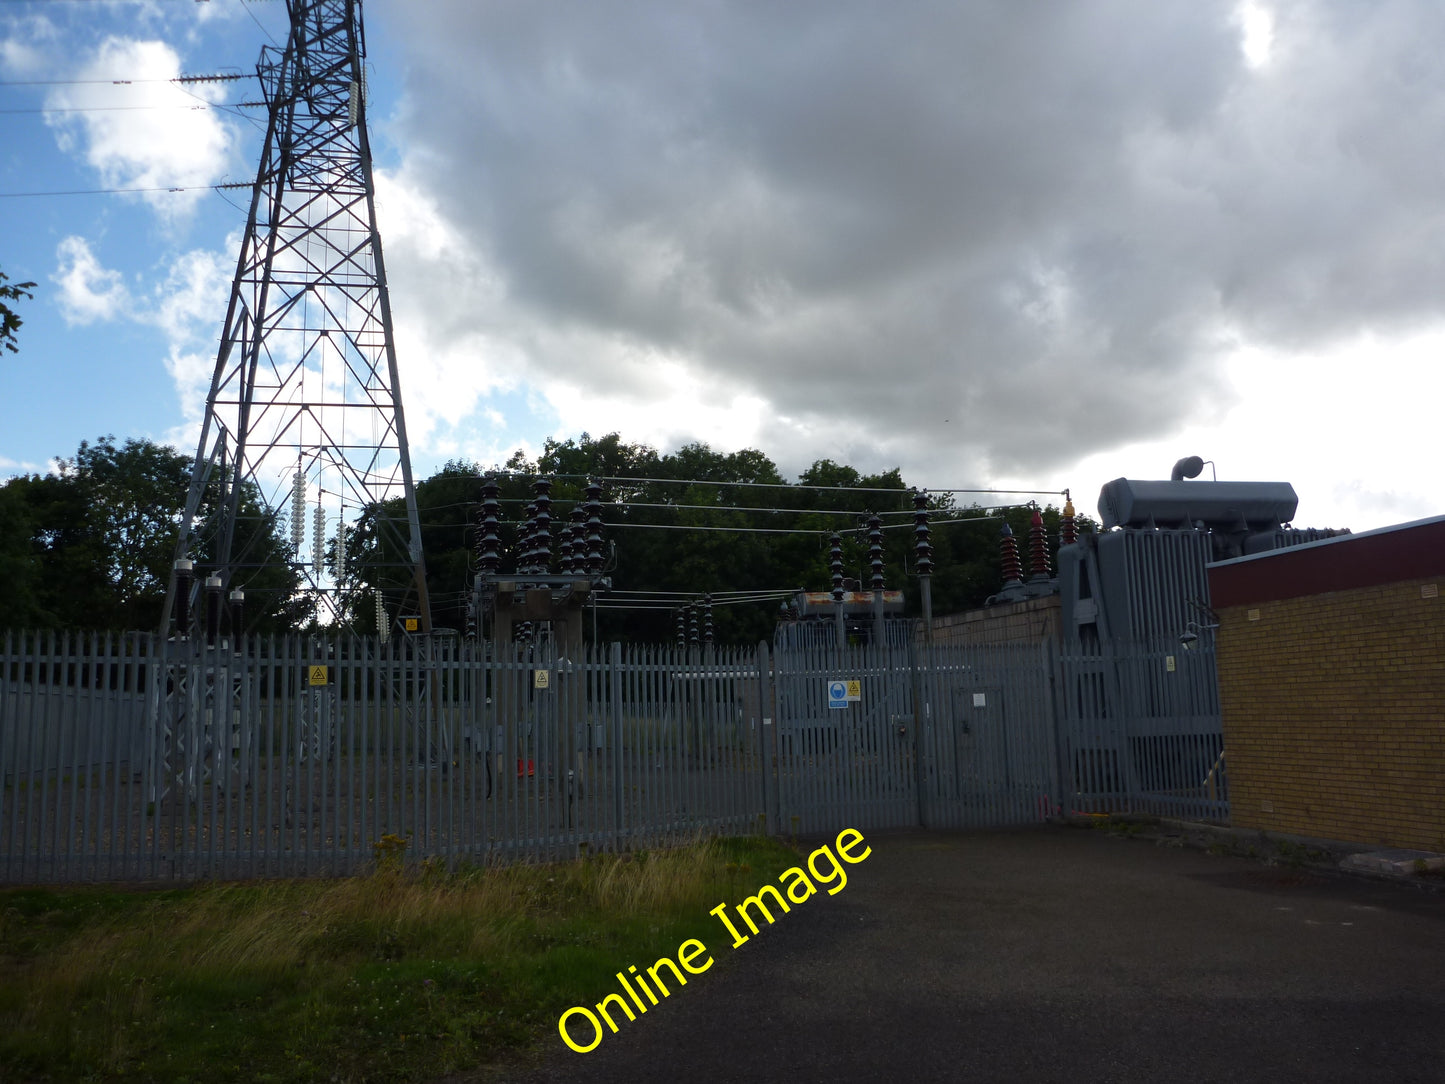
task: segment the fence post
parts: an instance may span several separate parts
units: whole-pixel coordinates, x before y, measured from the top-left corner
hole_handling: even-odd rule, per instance
[[[758,687],[758,746],[760,754],[762,795],[765,827],[769,835],[780,834],[781,766],[777,761],[777,725],[773,715],[776,706],[772,693],[771,660],[767,641],[760,641],[757,649]]]
[[[1066,747],[1063,731],[1064,723],[1058,688],[1062,661],[1058,645],[1051,641],[1044,641],[1041,645],[1041,666],[1046,687],[1049,722],[1048,733],[1050,744],[1050,794],[1054,813],[1061,813],[1065,798],[1064,781],[1071,778],[1065,765]]]
[[[624,757],[624,743],[622,709],[622,678],[621,644],[614,641],[609,645],[609,667],[608,676],[609,712],[611,735],[609,746],[612,763],[614,806],[614,839],[617,852],[623,850],[626,834],[624,818],[625,814],[623,769]]]
[[[929,825],[926,785],[927,777],[923,767],[923,760],[926,744],[922,738],[926,706],[917,649],[911,636],[908,641],[907,655],[913,704],[911,732],[918,826],[927,829]]]

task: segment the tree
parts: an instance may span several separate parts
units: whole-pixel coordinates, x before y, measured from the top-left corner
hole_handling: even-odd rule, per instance
[[[13,477],[0,490],[0,626],[130,630],[155,628],[159,622],[190,476],[190,459],[167,447],[134,438],[119,446],[111,436],[81,443],[73,458],[59,460],[55,474]],[[305,606],[286,549],[277,535],[274,516],[265,513],[253,491],[244,494],[236,548],[252,550],[262,567],[245,569],[232,578],[231,586],[245,588],[248,629],[285,630],[305,618]],[[200,571],[211,567],[212,555],[203,549],[193,556]]]
[[[24,282],[16,284],[8,284],[8,277],[0,271],[0,345],[13,354],[18,351],[16,334],[23,322],[6,302],[17,301],[21,298],[33,299],[31,290],[37,285],[33,282]]]
[[[521,549],[519,527],[532,500],[535,475],[551,478],[553,544],[590,479],[601,480],[608,575],[618,592],[665,592],[675,597],[743,590],[828,590],[831,586],[827,535],[836,531],[843,539],[845,579],[866,589],[870,572],[866,517],[873,512],[883,517],[886,588],[906,592],[910,613],[918,614],[918,582],[914,567],[913,494],[898,469],[869,475],[824,458],[804,471],[796,484],[787,484],[767,456],[753,448],[727,454],[696,442],[664,455],[644,445],[625,443],[615,432],[597,439],[585,433],[575,440],[548,440],[534,462],[519,450],[496,468],[454,460],[416,486],[435,627],[464,630],[476,563],[476,529],[484,475],[499,475],[501,573],[514,572]],[[957,508],[950,494],[931,495],[934,611],[940,615],[977,607],[1002,587],[998,534],[1002,517],[1011,524],[1026,563],[1031,508]],[[357,630],[372,632],[370,589],[404,590],[404,583],[384,579],[384,565],[401,563],[404,554],[377,529],[378,508],[365,510],[348,542],[352,583],[360,587],[351,617]],[[661,608],[602,610],[598,623],[601,640],[672,642],[676,612]],[[714,627],[718,643],[754,643],[771,635],[779,605],[776,601],[714,608]],[[1042,510],[1053,560],[1060,512],[1051,506]],[[399,499],[384,511],[395,518],[404,512]]]

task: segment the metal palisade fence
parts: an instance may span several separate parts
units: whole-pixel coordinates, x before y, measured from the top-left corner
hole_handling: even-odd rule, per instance
[[[1156,645],[1111,655],[1061,652],[1051,644],[976,648],[684,648],[606,645],[564,651],[443,639],[379,641],[337,636],[254,639],[215,646],[155,637],[9,633],[0,646],[0,882],[251,878],[344,874],[366,869],[385,851],[451,865],[573,856],[583,849],[626,849],[720,833],[814,834],[848,828],[1025,824],[1065,811],[1145,810],[1216,820],[1227,814],[1212,655]]]

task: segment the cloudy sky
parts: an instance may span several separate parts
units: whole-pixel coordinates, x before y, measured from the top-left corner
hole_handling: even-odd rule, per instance
[[[1299,525],[1369,528],[1443,512],[1435,450],[1445,382],[1445,12],[1438,0],[1202,2],[1198,0],[997,0],[641,3],[369,0],[366,14],[378,197],[414,464],[422,476],[457,455],[487,463],[587,430],[670,448],[690,440],[764,450],[790,476],[823,456],[870,470],[897,467],[916,485],[1071,489],[1085,511],[1110,477],[1162,478],[1180,455],[1214,460],[1220,478],[1292,481],[1300,495]],[[255,81],[174,85],[178,73],[252,72],[261,44],[285,38],[285,5],[254,0],[0,0],[0,271],[39,286],[22,308],[21,354],[0,356],[0,474],[39,469],[101,433],[165,439],[192,453],[242,225],[244,193],[211,193],[203,186],[252,177],[262,136]],[[153,187],[186,190],[100,195],[10,195]]]

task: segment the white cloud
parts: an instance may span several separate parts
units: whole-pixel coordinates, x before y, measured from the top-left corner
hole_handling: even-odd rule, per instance
[[[0,70],[8,76],[17,78],[38,77],[44,72],[57,38],[56,26],[42,15],[30,15],[20,18],[3,19],[4,35],[0,40]]]
[[[1247,64],[1252,68],[1259,69],[1268,65],[1273,48],[1274,30],[1274,20],[1272,12],[1256,0],[1247,0],[1235,11],[1240,30],[1240,47]]]
[[[1445,326],[1445,322],[1417,334],[1387,341],[1366,332],[1323,351],[1286,355],[1244,347],[1227,360],[1227,374],[1239,397],[1216,426],[1186,428],[1164,439],[1137,443],[1085,457],[1059,481],[1073,486],[1076,505],[1092,514],[1101,484],[1115,477],[1165,478],[1176,459],[1193,453],[1213,461],[1219,479],[1284,481],[1292,483],[1300,499],[1295,525],[1363,530],[1441,513],[1438,456],[1428,450],[1426,436],[1439,428],[1436,416],[1445,394]]]
[[[204,187],[218,181],[235,167],[236,133],[208,103],[222,101],[226,90],[220,85],[195,84],[185,89],[169,81],[181,73],[180,57],[168,43],[107,36],[90,59],[75,72],[74,79],[100,82],[55,88],[47,96],[47,109],[87,111],[46,114],[62,149],[79,154],[107,187],[163,189],[142,196],[164,219],[172,220],[191,211],[205,195]],[[192,189],[182,193],[164,191],[175,186]]]
[[[196,447],[216,358],[216,350],[231,285],[230,265],[226,253],[199,249],[181,253],[171,264],[163,281],[153,288],[149,306],[138,318],[163,330],[168,346],[165,364],[180,405],[183,422],[167,432],[166,441],[188,452]],[[234,251],[240,244],[239,234],[227,239],[227,249]]]
[[[409,437],[413,447],[425,446],[434,434],[455,426],[474,412],[486,396],[516,387],[524,365],[524,349],[508,332],[493,323],[505,310],[504,294],[496,270],[482,254],[465,245],[463,235],[441,212],[435,199],[416,186],[410,175],[376,172],[378,224],[382,234]]]
[[[1369,503],[1334,504],[1359,491],[1418,508],[1419,483],[1356,468],[1315,476],[1311,439],[1281,443],[1260,411],[1259,371],[1310,384],[1305,429],[1331,433],[1372,420],[1334,388],[1365,367],[1401,388],[1432,380],[1397,347],[1445,318],[1445,221],[1437,185],[1445,163],[1445,10],[1431,0],[1343,6],[1276,0],[1223,5],[1067,5],[1046,15],[1000,0],[945,5],[838,2],[822,18],[808,7],[740,4],[658,11],[650,4],[477,5],[451,0],[420,6],[373,4],[408,58],[406,95],[393,121],[411,199],[430,208],[441,235],[392,273],[393,289],[430,267],[406,319],[434,370],[419,384],[441,390],[454,380],[468,408],[509,387],[508,433],[622,429],[630,439],[756,444],[793,469],[826,454],[871,470],[899,465],[929,483],[1071,485],[1080,493],[1136,468],[1156,478],[1181,454],[1221,445],[1242,458],[1230,475],[1294,480],[1308,518],[1311,495],[1354,517]],[[1301,374],[1331,358],[1331,383]],[[429,407],[443,433],[457,415]]]
[[[68,236],[57,247],[58,270],[51,278],[60,288],[58,302],[63,316],[69,324],[87,324],[97,321],[107,321],[131,315],[132,300],[119,272],[102,267],[85,239],[78,236]]]
[[[0,69],[11,75],[34,75],[42,69],[44,61],[42,53],[38,49],[14,38],[7,38],[0,40]]]
[[[780,444],[784,426],[764,399],[704,379],[684,364],[656,358],[647,365],[652,385],[645,397],[564,383],[550,384],[541,394],[560,422],[560,434],[573,436],[605,420],[602,429],[623,433],[629,441],[641,442],[669,450],[696,439],[726,449]]]
[[[73,324],[121,320],[160,329],[166,341],[165,367],[171,378],[184,421],[167,433],[166,440],[179,447],[195,447],[215,361],[215,349],[231,283],[228,253],[197,249],[178,254],[150,289],[130,291],[117,271],[103,267],[85,239],[75,235],[64,239],[58,248],[59,269],[51,278],[59,287],[58,304],[66,321]],[[227,239],[227,248],[233,251],[240,245],[239,234]]]
[[[145,317],[146,321],[160,327],[174,345],[188,344],[199,336],[214,342],[218,337],[231,283],[232,266],[223,252],[196,249],[180,254],[170,266],[163,282],[154,287],[152,305]],[[227,248],[239,248],[240,235],[232,235],[227,242]]]

